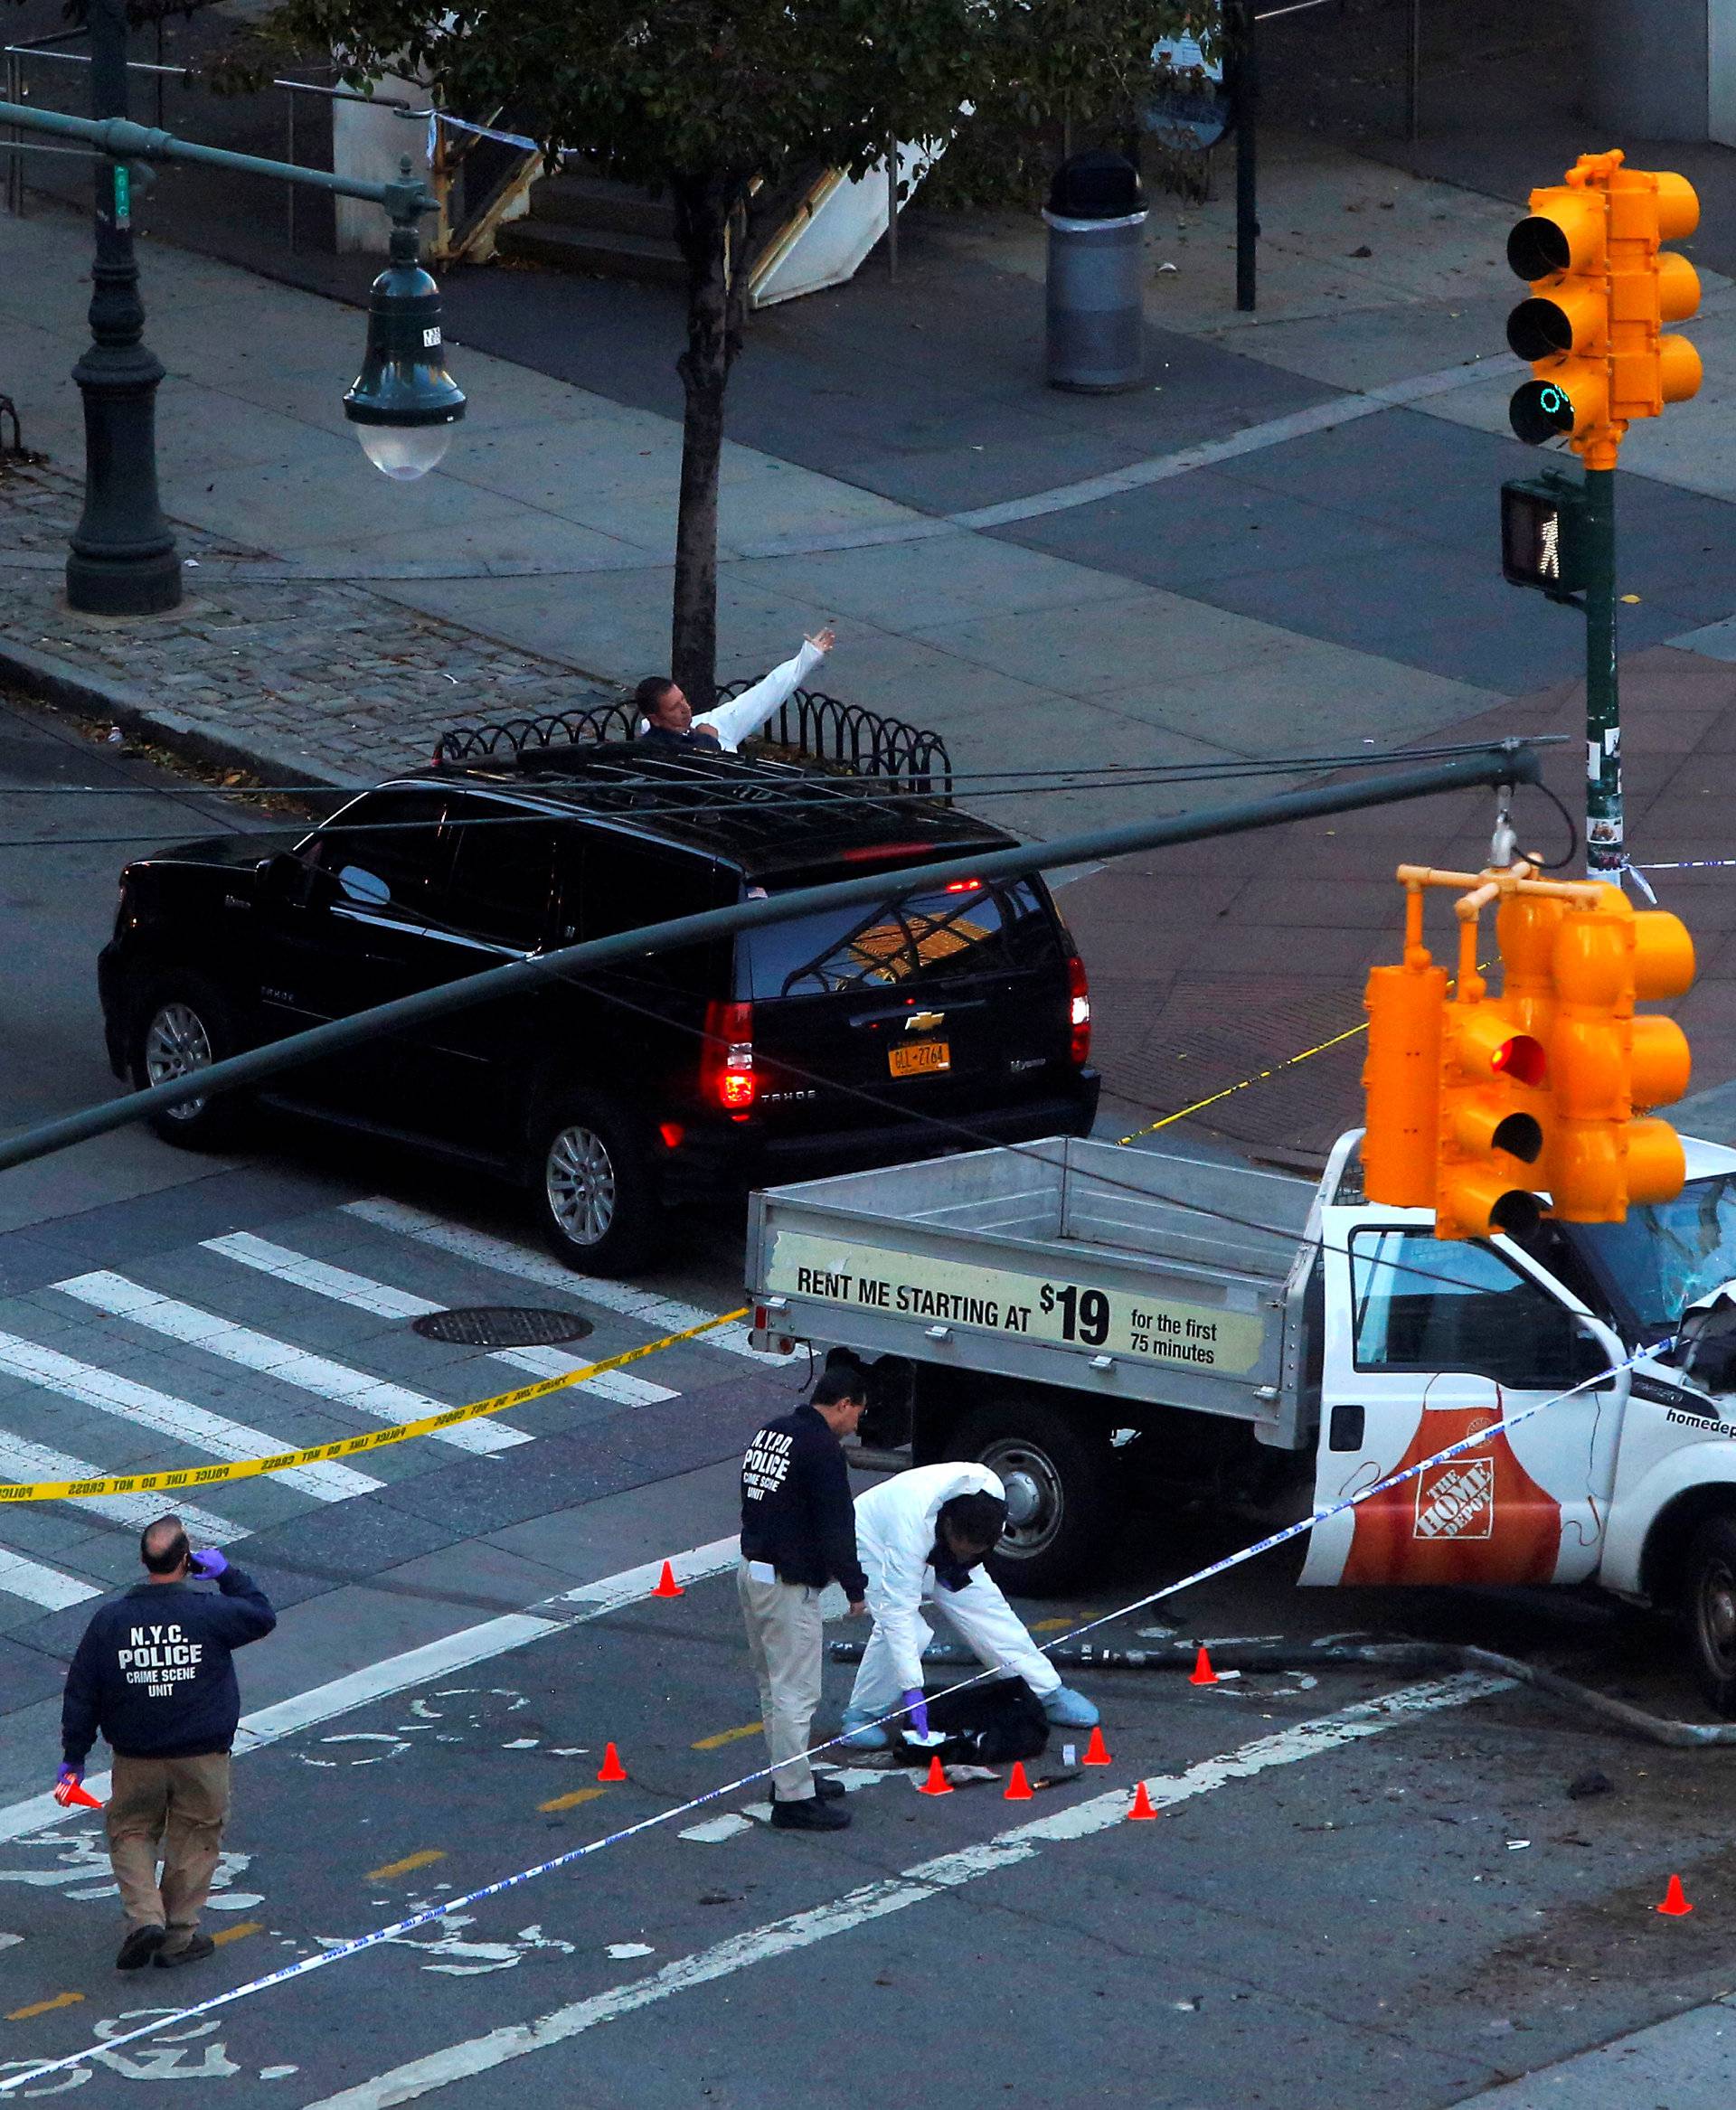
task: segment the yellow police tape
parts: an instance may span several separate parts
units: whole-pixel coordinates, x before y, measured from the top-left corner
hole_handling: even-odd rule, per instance
[[[476,1403],[319,1446],[225,1465],[91,1479],[0,1485],[0,1504],[139,1493],[183,1491],[348,1458],[532,1402],[602,1374],[615,1371],[746,1316],[746,1306],[619,1354]]]

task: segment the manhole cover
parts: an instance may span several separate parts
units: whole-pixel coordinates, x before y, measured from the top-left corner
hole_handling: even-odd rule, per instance
[[[592,1323],[576,1313],[552,1308],[531,1307],[466,1307],[432,1312],[412,1321],[412,1330],[422,1337],[445,1342],[491,1349],[550,1345],[583,1339],[593,1332]]]

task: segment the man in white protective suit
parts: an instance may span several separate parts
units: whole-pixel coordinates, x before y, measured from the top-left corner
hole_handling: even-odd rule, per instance
[[[1091,1701],[1063,1685],[1054,1666],[1035,1644],[982,1563],[1004,1531],[1006,1512],[1003,1484],[990,1469],[972,1463],[948,1463],[919,1467],[884,1479],[854,1502],[858,1557],[867,1577],[867,1600],[874,1623],[843,1720],[844,1742],[854,1748],[885,1748],[892,1739],[879,1718],[908,1709],[898,1726],[928,1734],[920,1658],[932,1633],[922,1614],[931,1606],[986,1666],[1023,1679],[1055,1725],[1089,1729],[1100,1719]]]

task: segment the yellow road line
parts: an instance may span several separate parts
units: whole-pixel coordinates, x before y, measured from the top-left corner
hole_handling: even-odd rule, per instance
[[[213,1936],[212,1939],[214,1946],[222,1946],[264,1931],[264,1923],[247,1921],[223,1929]]]
[[[24,2006],[6,2015],[7,2021],[24,2021],[53,2011],[83,2002],[86,1996],[78,1992],[65,1992],[50,1998]]]
[[[1057,1631],[1068,1628],[1075,1623],[1073,1618],[1066,1616],[1058,1616],[1033,1623],[1028,1630],[1033,1633]]]
[[[759,1719],[744,1725],[722,1731],[693,1742],[690,1747],[697,1751],[712,1751],[760,1734],[763,1725]]]
[[[364,1879],[370,1881],[387,1880],[434,1863],[446,1857],[446,1850],[430,1849],[418,1851],[405,1857],[368,1871]]]
[[[1365,1021],[1246,1079],[1165,1116],[1149,1125],[1116,1139],[1118,1144],[1127,1145],[1276,1076],[1290,1068],[1368,1031]]]
[[[568,1810],[601,1796],[607,1791],[599,1785],[585,1787],[541,1803],[538,1806],[540,1812],[550,1813]]]
[[[79,1499],[123,1493],[190,1489],[281,1472],[311,1464],[347,1458],[515,1408],[580,1383],[597,1375],[615,1371],[746,1316],[744,1306],[628,1352],[487,1399],[317,1446],[220,1465],[85,1480],[0,1484],[0,1504]]]

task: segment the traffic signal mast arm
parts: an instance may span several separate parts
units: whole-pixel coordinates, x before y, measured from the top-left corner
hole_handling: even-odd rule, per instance
[[[1572,1221],[1621,1221],[1628,1208],[1678,1193],[1685,1177],[1681,1144],[1666,1122],[1635,1117],[1635,1110],[1671,1102],[1687,1089],[1690,1051],[1680,1028],[1668,1019],[1633,1017],[1634,1000],[1683,994],[1694,979],[1693,941],[1677,918],[1661,911],[1635,911],[1620,890],[1602,883],[1543,881],[1534,863],[1525,861],[1477,874],[1401,865],[1396,876],[1407,893],[1403,964],[1373,968],[1369,977],[1364,1184],[1369,1201],[1434,1210],[1436,1236],[1458,1239],[1533,1230],[1544,1211]],[[1424,895],[1435,888],[1458,890],[1459,959],[1454,994],[1423,942]],[[1504,985],[1492,998],[1477,962],[1482,909],[1495,905]]]

